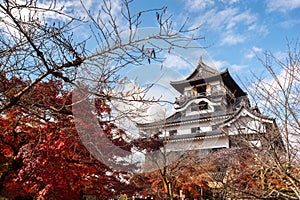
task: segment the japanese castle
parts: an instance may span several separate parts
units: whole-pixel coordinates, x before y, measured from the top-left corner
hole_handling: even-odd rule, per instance
[[[216,151],[220,149],[241,146],[241,138],[249,143],[258,147],[264,146],[264,143],[259,135],[268,133],[273,130],[277,130],[275,120],[260,113],[257,106],[251,107],[249,100],[246,94],[235,81],[227,70],[221,72],[207,65],[200,59],[197,68],[185,79],[169,83],[181,94],[175,100],[175,113],[163,120],[147,123],[137,124],[140,130],[149,135],[159,133],[159,137],[164,140],[167,151],[176,151],[199,150],[206,152]]]

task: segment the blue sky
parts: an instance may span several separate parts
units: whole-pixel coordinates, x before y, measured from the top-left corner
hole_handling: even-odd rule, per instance
[[[204,60],[214,67],[220,70],[228,69],[237,82],[243,81],[246,85],[243,89],[248,86],[246,79],[251,79],[254,74],[260,76],[264,69],[256,56],[263,57],[263,51],[270,51],[280,59],[284,59],[287,48],[288,41],[296,42],[300,35],[300,0],[264,0],[266,1],[256,0],[243,1],[239,0],[221,0],[217,1],[209,0],[140,0],[133,2],[133,11],[137,11],[145,9],[167,7],[167,14],[172,14],[175,28],[180,26],[187,17],[190,17],[186,28],[192,28],[196,26],[201,26],[199,30],[199,35],[204,36],[206,40],[200,40],[199,45],[208,47],[205,50],[209,58]],[[175,70],[180,72],[183,76],[187,76],[196,66],[189,67],[184,71],[181,70],[187,65],[180,60],[172,58],[165,64]],[[155,14],[145,19],[144,27],[150,27],[155,26]],[[166,87],[168,81],[175,77],[164,71],[165,79],[157,82]],[[156,89],[153,93],[166,94]],[[167,99],[171,101],[173,97],[167,95]],[[137,76],[142,75],[138,71]],[[149,72],[146,76],[150,76]]]
[[[169,14],[173,14],[175,24],[181,24],[187,16],[189,19],[188,27],[202,26],[199,30],[201,35],[205,37],[205,41],[200,41],[200,45],[207,46],[206,50],[208,54],[214,62],[216,67],[221,70],[228,68],[232,74],[241,76],[246,75],[251,71],[257,73],[263,69],[254,54],[261,55],[265,50],[269,50],[279,57],[282,57],[287,48],[287,40],[294,41],[299,38],[300,30],[300,0],[268,0],[264,1],[258,0],[243,1],[237,0],[222,0],[218,1],[208,0],[153,0],[149,1],[145,0],[136,1],[136,9],[145,9],[149,8],[167,6]]]
[[[210,62],[217,68],[221,70],[228,68],[233,75],[239,75],[242,80],[244,76],[249,76],[251,70],[257,74],[261,73],[262,68],[254,54],[260,55],[267,49],[280,58],[282,58],[287,48],[287,40],[294,41],[299,38],[300,30],[300,0],[249,0],[245,1],[239,0],[220,0],[216,1],[212,0],[136,0],[131,3],[132,13],[149,9],[167,7],[167,14],[173,15],[173,23],[175,29],[182,25],[182,24],[188,16],[189,20],[186,27],[191,28],[201,25],[198,34],[206,38],[200,41],[199,45],[207,47],[206,51],[210,58]],[[79,14],[83,14],[80,1],[78,0],[60,0],[56,2],[58,8],[63,4],[66,11],[74,10]],[[155,12],[151,15],[145,15],[143,19],[143,27],[155,27]],[[83,2],[87,8],[96,11],[101,5],[102,1],[96,0],[85,0]],[[113,13],[120,18],[121,4],[121,0],[112,0]],[[80,37],[91,32],[81,30]],[[122,19],[119,18],[120,26],[122,26]],[[48,1],[40,0],[46,4]]]
[[[199,41],[198,45],[206,47],[205,51],[209,58],[204,61],[220,70],[224,70],[228,68],[232,75],[238,80],[237,75],[242,80],[251,76],[251,71],[257,75],[261,74],[263,69],[262,64],[258,62],[255,53],[262,57],[262,53],[266,50],[270,51],[279,58],[283,58],[287,48],[287,40],[295,42],[299,38],[300,32],[300,0],[250,0],[246,1],[238,0],[220,0],[216,1],[212,0],[136,0],[131,4],[132,12],[136,12],[149,9],[167,7],[167,14],[173,15],[174,29],[179,28],[188,16],[190,18],[185,28],[192,28],[196,26],[200,26],[198,34],[206,39]],[[188,67],[184,61],[177,58],[171,54],[164,64],[165,67],[171,67],[185,77],[197,66]],[[81,5],[80,0],[58,0],[56,3],[57,7],[64,5],[64,11],[68,12],[72,10],[76,12],[80,15],[84,15]],[[143,22],[142,28],[155,27],[155,12],[150,15],[144,15]],[[95,11],[99,9],[102,1],[96,0],[85,0],[83,2],[87,8]],[[121,0],[112,0],[113,13],[120,18]],[[75,38],[89,37],[91,33],[87,30],[80,30],[75,33]],[[170,81],[174,76],[164,71],[163,74],[170,76],[162,82]],[[49,1],[44,0],[40,0],[41,4],[49,4]],[[121,27],[124,19],[118,19]],[[197,59],[201,55],[196,55]],[[55,19],[56,16],[50,16]],[[183,57],[189,53],[188,51]]]

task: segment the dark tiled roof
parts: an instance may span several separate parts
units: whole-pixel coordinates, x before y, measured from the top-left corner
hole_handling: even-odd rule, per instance
[[[196,121],[208,121],[213,120],[217,118],[219,118],[223,119],[222,121],[217,124],[214,126],[218,127],[231,121],[232,121],[236,120],[237,116],[241,113],[243,109],[245,109],[250,113],[259,118],[260,118],[273,121],[274,119],[267,116],[263,115],[256,111],[256,108],[250,108],[241,106],[239,109],[232,112],[222,112],[224,111],[210,113],[206,113],[197,115],[185,116],[180,112],[177,112],[170,116],[164,120],[159,121],[150,123],[138,124],[137,125],[138,127],[143,128],[149,128],[159,126],[178,125],[176,124],[180,125],[181,123],[190,122],[192,123]]]
[[[174,125],[187,122],[202,121],[206,121],[213,120],[216,118],[223,118],[224,120],[229,119],[232,115],[233,117],[234,113],[228,113],[221,111],[219,112],[205,113],[197,115],[192,115],[188,116],[182,115],[182,113],[181,112],[177,112],[170,116],[164,120],[154,122],[150,123],[137,124],[137,126],[141,128],[146,127],[144,128],[159,126],[163,126]]]
[[[210,67],[204,63],[203,64],[202,59],[200,59],[197,68],[185,79],[188,80],[192,80],[199,79],[199,78],[203,79],[214,76],[219,74],[219,71]]]
[[[274,119],[269,117],[265,115],[263,115],[259,112],[257,112],[257,108],[256,107],[252,108],[241,106],[231,117],[227,119],[223,122],[222,123],[216,124],[216,126],[220,126],[220,125],[228,123],[232,121],[235,121],[236,120],[238,115],[244,110],[242,109],[245,109],[250,113],[255,116],[259,118],[268,120],[273,121],[274,121]]]
[[[217,70],[210,67],[205,64],[200,60],[198,65],[197,67],[186,79],[177,81],[171,81],[171,83],[170,83],[175,89],[181,93],[183,93],[184,88],[187,87],[195,85],[203,84],[208,83],[212,81],[220,80],[224,82],[224,83],[231,91],[236,97],[243,96],[247,95],[246,94],[239,86],[234,80],[231,76],[228,70],[226,70],[222,72],[217,71]]]
[[[167,140],[168,141],[184,139],[199,139],[208,137],[217,136],[222,136],[222,134],[221,130],[214,130],[216,131],[211,131],[195,133],[187,134],[177,135],[171,136],[166,138]]]

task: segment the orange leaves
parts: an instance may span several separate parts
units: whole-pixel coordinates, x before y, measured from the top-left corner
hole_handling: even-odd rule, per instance
[[[96,110],[96,111],[99,116],[104,113],[110,113],[111,111],[111,109],[109,105],[107,105],[106,100],[100,98],[96,98],[94,101],[95,106]]]
[[[128,77],[126,77],[122,78],[119,82],[119,84],[124,84],[127,78]]]
[[[62,150],[66,147],[64,142],[62,141],[57,141],[57,145],[56,143],[58,150]]]
[[[13,153],[12,149],[8,147],[7,147],[3,149],[2,148],[1,153],[6,157],[11,157]]]
[[[150,63],[151,65],[151,59],[155,59],[156,57],[156,53],[154,48],[152,49],[147,48],[144,53],[144,44],[142,47],[142,51],[141,49],[143,55],[145,55],[147,59],[149,65]]]
[[[1,167],[0,172],[3,176],[4,183],[0,181],[0,188],[3,187],[11,193],[6,195],[12,199],[19,195],[28,195],[46,199],[50,198],[57,199],[79,199],[80,195],[79,192],[88,188],[89,192],[100,194],[104,196],[112,195],[112,191],[124,190],[128,185],[118,177],[119,172],[109,176],[104,173],[110,169],[92,156],[82,143],[73,122],[74,120],[70,113],[63,112],[61,108],[68,109],[71,103],[72,94],[63,90],[60,82],[50,81],[39,83],[23,96],[19,104],[22,106],[15,106],[4,111],[0,117],[0,166],[5,166],[5,169]],[[118,137],[114,139],[112,131],[118,128],[112,124],[102,123],[99,124],[107,127],[104,131],[105,136],[112,140],[113,144],[118,145],[125,149],[129,155],[132,145],[121,137],[125,133],[120,130],[117,131]],[[94,101],[98,116],[99,115],[110,112],[110,108],[106,101],[99,98]],[[87,112],[86,106],[79,110],[71,111],[84,113],[84,118],[79,123],[88,130],[91,126],[89,117],[94,116],[95,112]],[[1,81],[0,89],[11,86],[5,85]],[[125,79],[120,81],[120,85],[124,83]],[[108,153],[112,153],[113,146]],[[125,174],[123,177],[128,178]],[[99,136],[96,132],[95,136]]]

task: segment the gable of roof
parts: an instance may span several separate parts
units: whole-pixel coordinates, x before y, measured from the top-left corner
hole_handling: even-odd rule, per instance
[[[197,123],[205,121],[210,121],[216,119],[222,119],[227,122],[227,119],[231,118],[234,113],[224,113],[226,112],[218,113],[209,113],[198,115],[185,116],[180,112],[176,112],[164,120],[163,120],[147,123],[137,123],[136,126],[142,129],[145,128],[145,129],[158,128],[173,126],[179,126],[183,124]]]
[[[252,110],[249,108],[242,106],[237,112],[221,124],[219,124],[221,128],[222,127],[229,126],[233,123],[240,119],[241,117],[246,116],[247,116],[257,121],[260,121],[266,123],[274,123],[275,120],[274,119],[256,112],[253,110]]]
[[[218,73],[208,77],[204,78],[203,78],[199,75],[200,76],[193,75],[192,77],[194,78],[185,80],[175,81],[170,83],[176,90],[182,94],[184,90],[184,88],[207,83],[219,80],[223,82],[227,87],[235,96],[236,97],[245,96],[246,94],[235,81],[230,74],[228,70],[226,70],[222,72],[218,72]]]
[[[210,67],[204,63],[203,63],[202,59],[200,59],[197,68],[184,80],[192,80],[199,79],[203,79],[218,75],[219,73],[220,72],[211,67]]]

